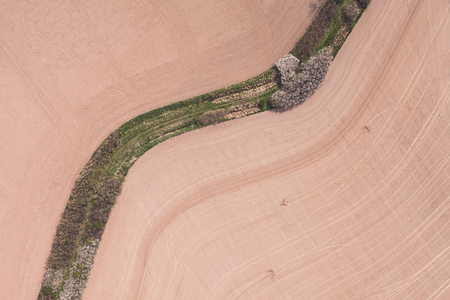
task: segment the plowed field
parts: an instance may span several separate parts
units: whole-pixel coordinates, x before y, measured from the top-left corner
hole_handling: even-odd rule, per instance
[[[132,167],[108,222],[85,294],[85,299],[432,299],[450,299],[449,232],[450,198],[450,57],[450,3],[446,0],[409,0],[393,1],[373,0],[337,56],[323,86],[300,107],[285,113],[269,112],[191,132],[162,143],[149,151]]]
[[[37,296],[55,231],[77,175],[103,139],[121,124],[135,116],[155,108],[250,78],[266,70],[292,48],[305,31],[317,11],[319,1],[283,1],[282,6],[275,0],[221,1],[208,1],[204,0],[124,1],[43,0],[39,1],[0,1],[0,278],[0,299],[32,299]]]

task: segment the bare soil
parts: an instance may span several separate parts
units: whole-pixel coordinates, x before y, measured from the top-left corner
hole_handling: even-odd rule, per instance
[[[266,70],[292,48],[305,31],[317,11],[319,1],[284,1],[282,6],[275,0],[224,1],[119,1],[115,0],[102,3],[94,1],[2,1],[0,15],[0,242],[0,295],[13,299],[32,299],[37,296],[55,230],[76,178],[96,148],[118,126],[135,116],[155,108],[250,78]]]
[[[131,169],[107,224],[84,297],[88,299],[252,299],[450,299],[449,281],[450,153],[450,58],[450,3],[446,0],[407,0],[403,1],[373,0],[333,62],[324,84],[309,100],[296,109],[284,113],[268,112],[191,132],[164,142],[143,155]]]

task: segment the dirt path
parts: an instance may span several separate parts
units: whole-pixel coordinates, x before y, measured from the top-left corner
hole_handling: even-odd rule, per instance
[[[314,14],[313,4],[319,1],[285,1],[282,6],[271,0],[266,1],[248,0],[242,6],[242,1],[150,1],[74,1],[1,1],[0,24],[0,242],[0,295],[16,299],[33,299],[37,295],[54,233],[76,177],[100,142],[112,131],[124,122],[145,111],[247,79],[269,68],[279,58],[291,49],[307,27]]]
[[[450,86],[450,3],[445,0],[422,1],[418,0],[389,1],[373,0],[338,55],[322,88],[298,108],[283,114],[270,112],[198,130],[167,141],[148,151],[131,169],[108,222],[85,294],[85,299],[319,299],[325,298],[342,299],[420,299],[449,297],[450,259],[449,229],[450,189]]]

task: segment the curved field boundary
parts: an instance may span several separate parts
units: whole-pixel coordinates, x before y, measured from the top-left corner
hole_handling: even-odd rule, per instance
[[[195,129],[231,119],[242,117],[271,109],[271,95],[279,89],[276,70],[272,68],[257,76],[246,81],[208,93],[162,107],[140,115],[125,123],[107,137],[93,154],[76,181],[56,232],[38,299],[80,298],[85,288],[100,240],[110,213],[129,169],[141,155],[153,147],[170,138]],[[343,11],[356,0],[327,0],[307,32],[315,32],[314,26],[323,26],[323,19],[327,20],[327,28],[320,30],[321,38],[316,38],[313,52],[309,56],[328,46],[333,46],[335,56],[365,9],[358,9],[358,14],[350,25],[342,21]],[[303,37],[294,49],[303,48]]]

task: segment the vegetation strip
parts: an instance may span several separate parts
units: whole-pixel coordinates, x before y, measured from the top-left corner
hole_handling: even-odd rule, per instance
[[[80,299],[87,282],[107,220],[129,169],[141,155],[153,147],[170,138],[195,129],[231,119],[245,116],[271,109],[273,104],[272,95],[280,90],[281,84],[279,71],[275,67],[255,77],[243,82],[208,93],[162,107],[140,115],[125,123],[107,137],[94,153],[78,177],[70,196],[55,235],[38,299]],[[319,51],[330,46],[335,56],[368,4],[369,0],[327,0],[305,34],[291,53],[301,61],[297,71],[301,71],[302,66]]]

